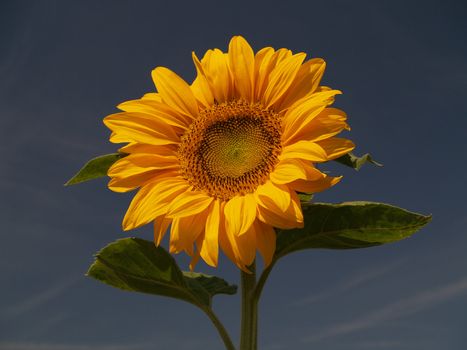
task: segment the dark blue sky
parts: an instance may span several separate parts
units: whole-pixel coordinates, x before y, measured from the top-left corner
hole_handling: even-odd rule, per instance
[[[195,72],[189,54],[217,47],[225,50],[231,35],[243,34],[256,50],[265,46],[285,47],[327,60],[324,83],[345,92],[335,104],[346,111],[353,131],[347,136],[357,143],[356,153],[371,152],[384,168],[365,167],[358,173],[335,165],[327,168],[346,177],[338,186],[316,197],[320,201],[373,200],[395,204],[417,212],[434,214],[432,223],[416,236],[395,244],[357,251],[305,251],[286,258],[274,270],[263,294],[260,318],[260,350],[294,349],[341,350],[464,350],[467,345],[467,213],[466,209],[467,63],[467,4],[463,1],[203,1],[50,1],[1,1],[0,6],[0,135],[2,142],[2,160],[0,164],[0,230],[2,237],[0,260],[0,350],[109,350],[222,349],[222,343],[204,315],[192,306],[177,301],[115,290],[83,276],[92,260],[92,254],[111,241],[129,235],[121,231],[120,223],[132,195],[110,193],[104,179],[65,189],[62,185],[88,158],[114,151],[101,118],[115,111],[116,104],[154,90],[149,72],[156,66],[167,66],[191,81]],[[236,339],[239,327],[239,297],[219,296],[214,306]],[[217,271],[199,263],[199,269],[238,283],[238,271],[224,258]],[[151,240],[150,226],[130,233]],[[177,260],[185,267],[188,259],[180,256]]]

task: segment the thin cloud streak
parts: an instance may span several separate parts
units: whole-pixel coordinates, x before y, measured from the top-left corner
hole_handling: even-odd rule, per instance
[[[311,295],[305,298],[298,300],[291,305],[298,306],[302,306],[307,305],[321,301],[330,297],[344,293],[352,289],[369,282],[391,272],[392,271],[402,266],[406,261],[406,259],[399,259],[388,265],[388,264],[371,269],[367,269],[358,272],[349,278],[344,280],[337,286],[331,290],[327,290],[323,292]]]
[[[0,342],[0,350],[159,350],[168,349],[191,350],[209,349],[216,348],[219,343],[220,339],[202,339],[196,338],[192,339],[188,338],[181,339],[171,336],[165,338],[160,336],[156,339],[138,343],[126,344],[81,344],[59,343],[47,343],[20,341],[8,341]]]
[[[34,343],[24,343],[6,342],[2,342],[0,345],[0,350],[142,350],[148,348],[148,344],[124,345],[82,345],[60,344],[48,344],[44,343],[40,344]]]
[[[316,342],[327,338],[334,337],[354,332],[373,327],[380,323],[401,318],[421,311],[437,304],[455,297],[462,294],[467,293],[467,277],[466,277],[442,287],[429,291],[416,294],[414,296],[391,303],[379,309],[362,316],[349,322],[339,324],[320,331],[317,335],[309,337],[303,338],[302,342],[307,343]]]
[[[63,280],[49,288],[40,293],[28,298],[23,301],[6,308],[4,312],[4,316],[11,317],[17,317],[29,312],[32,310],[37,308],[56,298],[63,293],[74,284],[78,281],[75,277],[72,279],[67,279]]]

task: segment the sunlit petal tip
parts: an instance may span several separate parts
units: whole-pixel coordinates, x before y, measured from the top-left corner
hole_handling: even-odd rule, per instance
[[[154,242],[156,246],[159,246],[167,231],[172,221],[171,219],[165,217],[165,215],[161,215],[154,220],[153,226],[154,238]]]
[[[194,254],[189,264],[189,268],[191,272],[193,272],[196,266],[200,259],[200,255],[198,254]],[[215,265],[214,267],[216,267]]]
[[[342,138],[333,137],[322,140],[315,142],[323,148],[327,156],[327,159],[330,160],[335,159],[344,155],[350,152],[355,148],[355,144],[350,140]]]
[[[340,182],[343,178],[343,176],[339,176],[337,177],[333,177],[330,183],[331,183],[331,187],[332,186]]]
[[[228,56],[229,60],[229,67],[233,76],[235,88],[240,98],[252,103],[254,92],[253,90],[254,86],[253,77],[254,79],[254,63],[255,59],[253,50],[246,40],[240,36],[234,36],[229,44]]]
[[[192,59],[198,72],[203,72],[204,74],[204,70],[202,64],[200,60],[197,56],[195,52],[196,51],[192,51]]]

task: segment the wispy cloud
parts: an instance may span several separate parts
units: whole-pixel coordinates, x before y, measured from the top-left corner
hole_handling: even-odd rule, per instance
[[[330,297],[342,294],[371,281],[391,272],[392,271],[402,266],[406,261],[406,259],[400,259],[388,264],[383,265],[385,266],[379,266],[359,271],[343,281],[332,289],[326,290],[320,293],[313,294],[294,302],[293,305],[298,306],[302,306],[318,302]]]
[[[211,341],[211,339],[201,339],[179,338],[171,336],[169,337],[158,337],[157,340],[136,343],[120,344],[81,344],[59,343],[47,343],[16,341],[10,341],[0,342],[0,350],[162,350],[167,349],[190,350],[210,349],[217,348],[220,340]]]
[[[7,342],[2,342],[0,345],[0,350],[140,350],[149,349],[149,344],[142,344],[120,345],[115,344],[107,345],[81,345],[61,344],[39,343]]]
[[[74,284],[78,281],[77,277],[72,279],[65,279],[61,281],[49,288],[44,290],[37,294],[35,294],[20,302],[12,305],[4,310],[3,315],[7,317],[17,317],[29,312],[39,307],[56,298],[63,293]]]
[[[355,347],[357,347],[361,349],[394,349],[407,348],[408,346],[412,346],[413,348],[413,343],[408,344],[403,342],[404,341],[396,340],[374,340],[376,341],[371,341],[361,342],[357,344],[355,344]]]
[[[319,341],[327,338],[334,337],[373,327],[383,322],[398,319],[424,310],[437,304],[455,297],[462,294],[467,293],[467,276],[456,281],[429,291],[418,293],[410,297],[388,304],[381,308],[348,322],[335,325],[326,329],[321,330],[317,335],[304,338],[301,340],[306,343]]]

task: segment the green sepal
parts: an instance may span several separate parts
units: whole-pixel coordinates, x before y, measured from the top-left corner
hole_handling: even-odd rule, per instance
[[[299,197],[301,203],[309,204],[311,201],[314,195],[315,194],[309,193],[298,193],[298,197]]]
[[[103,155],[92,159],[85,164],[72,178],[65,183],[65,187],[66,186],[77,184],[87,181],[107,176],[107,172],[110,167],[118,160],[126,156],[126,153],[113,153],[111,154]]]
[[[296,251],[313,248],[336,249],[349,249],[364,248],[394,242],[409,237],[429,222],[432,217],[415,213],[387,204],[371,202],[348,202],[339,204],[316,203],[310,204],[302,203],[304,219],[304,227],[300,229],[284,230],[276,229],[277,237],[274,260]]]
[[[152,242],[136,238],[125,238],[116,241],[106,246],[96,254],[94,263],[89,268],[87,275],[107,284],[120,289],[169,297],[179,299],[201,307],[210,307],[214,296],[218,294],[235,294],[237,290],[236,285],[231,285],[221,278],[192,272],[182,272],[173,257],[162,247],[158,247]]]
[[[350,152],[334,160],[335,161],[342,164],[352,168],[358,171],[364,164],[369,163],[379,167],[380,167],[384,165],[376,161],[372,158],[370,154],[367,153],[359,157]]]

